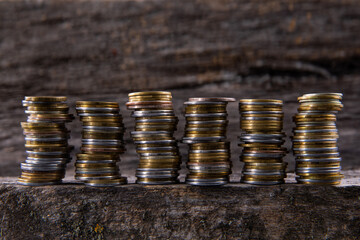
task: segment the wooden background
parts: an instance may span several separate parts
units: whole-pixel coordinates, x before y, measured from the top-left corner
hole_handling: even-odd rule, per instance
[[[126,135],[128,151],[124,155],[120,167],[125,176],[133,175],[136,165],[136,153],[129,136],[134,124],[125,107],[128,92],[143,90],[168,90],[173,92],[176,112],[181,121],[176,136],[180,138],[184,130],[183,103],[188,97],[207,96],[227,96],[237,98],[276,98],[285,100],[285,130],[289,136],[293,126],[291,119],[298,105],[296,99],[301,94],[311,92],[344,92],[344,108],[337,119],[340,133],[339,145],[343,159],[343,169],[359,168],[360,116],[360,1],[311,0],[258,0],[254,1],[236,0],[193,0],[171,1],[167,0],[85,1],[46,0],[12,1],[0,1],[0,176],[19,176],[19,163],[25,160],[24,138],[19,124],[26,119],[21,103],[25,95],[67,95],[72,108],[77,100],[111,100],[120,102],[128,131]],[[237,103],[229,104],[230,123],[228,136],[232,143],[235,178],[241,171],[238,157],[240,153],[236,138],[240,133]],[[71,142],[78,147],[80,143],[80,124],[78,120],[69,125],[73,132]],[[289,171],[293,170],[293,158],[290,153],[285,159],[290,163]],[[69,165],[68,177],[72,177],[73,164]],[[181,144],[181,150],[184,155],[188,147]]]

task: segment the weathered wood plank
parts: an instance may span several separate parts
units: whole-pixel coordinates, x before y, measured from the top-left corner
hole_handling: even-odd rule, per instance
[[[267,0],[248,1],[228,0],[198,1],[189,0],[181,1],[152,0],[147,1],[78,1],[53,0],[49,1],[0,1],[1,20],[0,25],[0,62],[2,93],[18,91],[35,94],[41,92],[84,94],[95,91],[106,92],[124,92],[137,89],[174,88],[200,85],[205,83],[229,81],[241,77],[263,73],[274,75],[289,75],[298,78],[308,75],[315,75],[326,79],[349,73],[359,73],[360,45],[360,4],[356,1],[323,0],[319,1]]]
[[[304,186],[293,184],[265,187],[258,187],[240,184],[233,184],[222,187],[193,187],[185,185],[156,186],[126,185],[121,187],[100,189],[71,184],[67,185],[29,188],[8,184],[0,184],[0,237],[8,239],[40,239],[45,238],[60,239],[187,239],[356,239],[360,234],[360,218],[359,185],[334,187],[328,186]]]

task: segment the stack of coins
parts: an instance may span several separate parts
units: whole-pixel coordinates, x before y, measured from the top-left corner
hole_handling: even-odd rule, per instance
[[[24,163],[21,163],[22,174],[18,180],[18,184],[30,186],[37,186],[59,184],[65,176],[66,164],[71,161],[70,154],[72,147],[67,144],[70,137],[70,131],[66,128],[65,123],[72,121],[73,115],[69,114],[69,108],[66,102],[67,98],[60,96],[26,96],[22,103],[26,108],[25,113],[28,114],[27,122],[22,122],[21,124],[25,136],[27,157]]]
[[[240,142],[239,146],[244,148],[243,149],[240,160],[245,163],[242,173],[241,182],[250,184],[263,185],[283,184],[286,176],[286,169],[287,163],[283,162],[283,158],[287,152],[286,148],[282,147],[284,140],[285,134],[282,130],[283,126],[283,113],[282,109],[283,103],[281,100],[264,99],[243,99],[239,101],[240,121],[240,128],[244,131],[239,138]]]
[[[129,102],[126,104],[129,110],[133,110],[132,115],[135,119],[135,131],[131,132],[132,139],[136,145],[136,150],[140,158],[138,167],[136,173],[137,183],[142,184],[170,184],[178,182],[178,170],[180,169],[181,159],[178,148],[177,142],[173,136],[177,126],[178,120],[174,113],[172,103],[172,96],[170,92],[154,91],[148,92],[135,92],[129,94]]]
[[[226,139],[226,134],[228,122],[226,109],[228,102],[232,102],[236,100],[232,98],[190,98],[185,104],[185,112],[186,122],[185,133],[182,142],[189,144],[189,152],[187,166],[190,173],[187,176],[186,183],[193,185],[204,186],[223,185],[229,182],[229,175],[231,174],[230,143]]]
[[[341,168],[340,164],[341,158],[337,146],[338,132],[336,126],[336,113],[341,110],[343,106],[341,102],[342,98],[342,93],[317,93],[315,94],[306,94],[298,98],[300,105],[298,112],[293,119],[296,125],[293,131],[293,150],[296,160],[296,179],[298,183],[309,184],[322,184],[335,185],[340,183],[343,176],[340,172]]]
[[[125,129],[119,106],[117,102],[79,101],[76,104],[76,111],[82,122],[82,145],[81,149],[82,153],[77,154],[77,160],[75,165],[76,169],[75,179],[84,181],[85,185],[96,187],[109,187],[128,183],[126,177],[121,177],[117,164],[120,160],[119,154],[126,152],[123,137]]]

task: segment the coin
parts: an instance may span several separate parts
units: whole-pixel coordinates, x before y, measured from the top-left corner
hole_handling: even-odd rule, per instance
[[[66,164],[71,161],[70,153],[73,147],[68,145],[69,134],[70,132],[66,127],[65,123],[72,121],[73,115],[69,114],[69,108],[66,102],[67,98],[62,96],[26,96],[22,102],[24,107],[26,107],[25,113],[28,114],[27,122],[21,123],[25,137],[25,144],[27,156],[25,162],[21,163],[21,176],[18,180],[18,184],[29,186],[38,186],[60,184],[65,175]]]
[[[158,91],[150,91],[148,92],[137,92],[129,94],[129,102],[126,103],[127,109],[132,110],[131,117],[135,117],[135,131],[131,131],[131,136],[136,146],[136,150],[139,156],[139,162],[136,174],[138,184],[155,185],[178,183],[178,172],[181,162],[180,154],[178,149],[177,142],[173,136],[178,123],[178,119],[175,115],[172,104],[172,96],[170,92]]]
[[[284,183],[284,179],[286,176],[286,169],[287,163],[284,163],[282,159],[287,154],[287,149],[283,147],[285,134],[282,130],[283,126],[283,114],[282,109],[283,101],[274,99],[242,99],[239,101],[240,121],[240,128],[244,131],[239,138],[240,141],[239,146],[243,148],[240,160],[245,163],[242,173],[241,182],[243,183],[259,185],[271,185]]]
[[[295,171],[297,176],[296,179],[298,183],[314,185],[333,185],[340,184],[342,176],[341,173],[341,159],[337,147],[338,131],[336,127],[336,113],[341,110],[343,106],[341,102],[342,98],[342,93],[313,93],[303,95],[298,98],[300,105],[298,112],[293,118],[296,126],[293,130],[293,135],[292,139],[293,151],[296,162],[296,167]]]
[[[111,187],[128,183],[127,182],[126,178],[121,177],[117,163],[121,160],[119,154],[126,152],[125,146],[123,138],[125,129],[120,112],[119,104],[116,102],[92,101],[78,101],[76,104],[76,110],[79,117],[83,124],[81,153],[77,155],[77,159],[75,165],[75,179],[83,182],[86,186],[99,187]]]
[[[202,101],[209,102],[235,102],[236,100],[235,98],[223,97],[199,97],[195,98],[189,98],[189,102],[198,102]]]
[[[185,107],[185,116],[186,120],[185,133],[182,142],[187,143],[189,147],[187,167],[190,173],[186,176],[186,183],[198,186],[212,186],[223,185],[228,183],[231,172],[230,149],[230,142],[226,141],[226,133],[228,124],[226,107],[229,102],[236,101],[232,98],[220,97],[211,97],[209,98],[190,98],[184,103]]]

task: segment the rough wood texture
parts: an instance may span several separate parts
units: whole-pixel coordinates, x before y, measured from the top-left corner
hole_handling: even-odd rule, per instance
[[[8,183],[0,184],[0,238],[5,239],[193,239],[318,239],[357,239],[360,234],[360,186],[352,182],[351,186],[347,185],[338,187],[324,186],[315,187],[291,184],[268,187],[258,187],[240,184],[233,184],[222,187],[193,187],[185,185],[153,186],[128,185],[114,188],[92,188],[71,184],[59,186],[37,187],[23,187]]]
[[[328,79],[344,74],[359,73],[360,39],[360,6],[358,1],[323,0],[319,1],[267,0],[250,1],[228,0],[169,1],[165,0],[133,1],[68,1],[62,0],[34,1],[0,1],[1,20],[0,27],[1,79],[7,93],[17,90],[27,94],[36,94],[40,91],[68,94],[84,94],[95,91],[106,92],[124,92],[136,89],[163,88],[180,88],[213,82],[231,81],[248,76],[265,72],[274,75],[290,75],[299,78],[305,75],[314,75]]]
[[[245,1],[241,0],[188,0],[178,1],[158,0],[136,1],[76,1],[54,0],[6,1],[0,0],[0,124],[0,175],[13,176],[19,174],[19,163],[24,160],[24,142],[18,122],[25,119],[21,103],[24,95],[67,95],[72,106],[76,100],[94,99],[119,101],[123,105],[126,101],[126,93],[131,90],[160,89],[174,90],[176,112],[181,117],[183,100],[191,96],[219,96],[224,95],[238,98],[271,97],[284,99],[286,104],[285,128],[289,136],[291,132],[291,115],[296,112],[296,97],[303,92],[326,91],[344,92],[345,109],[339,116],[340,146],[345,168],[358,168],[360,164],[356,157],[360,154],[358,144],[360,137],[354,130],[360,127],[360,112],[358,104],[360,97],[360,6],[359,1],[322,0],[318,1],[270,0]],[[233,141],[233,160],[235,167],[239,171],[238,157],[239,151],[235,143],[239,130],[236,103],[229,107],[230,114],[229,139]],[[136,164],[133,146],[128,143],[128,151],[123,159],[123,168],[130,176]],[[72,143],[79,145],[79,123],[73,123],[72,128],[74,133]],[[132,129],[133,124],[127,111],[123,111],[127,128]],[[178,136],[182,135],[184,123],[180,121]],[[286,160],[293,161],[290,155]]]

